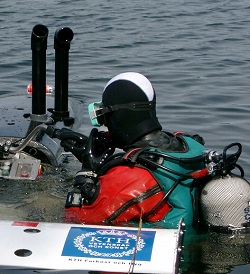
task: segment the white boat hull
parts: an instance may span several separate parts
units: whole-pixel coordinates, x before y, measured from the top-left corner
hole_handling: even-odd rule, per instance
[[[54,273],[79,273],[89,273],[89,271],[100,271],[124,273],[132,273],[131,269],[133,266],[133,273],[159,273],[170,274],[177,273],[179,261],[183,230],[183,225],[180,221],[179,229],[142,229],[140,232],[139,242],[137,239],[138,235],[138,229],[130,227],[97,226],[54,223],[26,222],[0,221],[0,273],[5,273],[4,271],[12,269],[13,273],[33,273],[32,270],[39,270],[39,272]],[[136,247],[136,256],[134,261],[133,259],[135,247]]]

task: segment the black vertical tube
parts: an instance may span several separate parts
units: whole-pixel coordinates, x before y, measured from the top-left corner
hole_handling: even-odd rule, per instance
[[[43,25],[39,24],[34,26],[32,32],[31,38],[32,60],[32,115],[46,115],[46,61],[47,39],[49,31],[47,27]]]
[[[66,28],[61,28],[56,31],[54,37],[55,61],[55,102],[54,115],[56,119],[61,120],[65,118],[69,117],[68,104],[68,82],[69,60],[69,55],[70,43],[74,35],[73,31],[69,28],[65,27]]]

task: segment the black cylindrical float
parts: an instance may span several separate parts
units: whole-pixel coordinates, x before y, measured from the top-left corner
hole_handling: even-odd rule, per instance
[[[32,60],[32,114],[35,115],[42,116],[46,115],[46,61],[47,39],[49,31],[47,27],[43,25],[39,24],[34,26],[32,31],[31,38]]]
[[[72,30],[68,27],[64,27],[56,30],[54,37],[55,61],[55,100],[54,115],[56,119],[61,120],[65,118],[69,117],[68,104],[68,83],[69,61],[69,56],[70,42],[72,41],[74,34]]]

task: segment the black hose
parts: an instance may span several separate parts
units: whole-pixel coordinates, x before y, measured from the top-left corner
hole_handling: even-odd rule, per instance
[[[205,158],[206,160],[206,155],[201,155],[190,158],[185,158],[173,157],[175,156],[165,154],[160,152],[152,151],[142,151],[146,154],[152,155],[155,156],[163,157],[165,159],[169,159],[180,162],[185,163],[197,163],[204,162]]]
[[[149,212],[145,213],[142,217],[143,220],[146,220],[151,214],[155,212],[155,210],[157,210],[162,203],[167,200],[170,195],[180,182],[184,180],[183,176],[182,178],[181,176],[179,179],[174,182],[174,183],[166,193],[163,197]]]

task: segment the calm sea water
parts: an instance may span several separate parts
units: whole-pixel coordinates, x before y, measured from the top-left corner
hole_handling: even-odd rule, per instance
[[[208,148],[220,150],[231,142],[242,142],[243,152],[239,162],[245,170],[246,178],[250,180],[250,145],[249,141],[250,127],[250,59],[249,55],[250,35],[250,4],[248,0],[230,1],[223,0],[219,1],[213,0],[204,1],[196,0],[163,1],[135,0],[131,1],[111,0],[102,1],[94,0],[11,0],[1,0],[0,8],[0,96],[26,93],[27,84],[31,82],[31,61],[30,38],[32,27],[37,24],[45,24],[49,29],[47,57],[47,83],[54,85],[54,60],[53,37],[57,28],[70,27],[75,35],[71,44],[70,55],[69,90],[70,96],[83,100],[86,105],[86,116],[84,120],[83,131],[88,133],[91,128],[87,115],[87,103],[100,100],[103,87],[110,78],[119,73],[127,71],[136,71],[145,74],[152,82],[156,90],[158,103],[158,116],[165,130],[193,132],[202,134]],[[185,250],[186,254],[182,268],[183,273],[228,273],[241,274],[250,272],[250,243],[249,234],[226,235],[212,232],[197,234],[188,230]],[[43,204],[50,204],[53,209],[62,205],[64,187],[68,182],[68,178],[63,177],[55,181],[52,188],[39,186],[34,191],[39,191],[39,196],[25,198],[28,186],[16,185],[16,191],[25,202],[18,201],[19,206],[14,209],[20,218],[23,212],[20,208],[26,208],[38,198],[37,209],[31,213],[30,218],[53,221],[58,212],[49,213],[44,209],[39,211]],[[12,216],[13,212],[8,205],[8,199],[13,202],[13,197],[8,198],[8,187],[5,186],[1,200],[5,205],[3,213]]]

